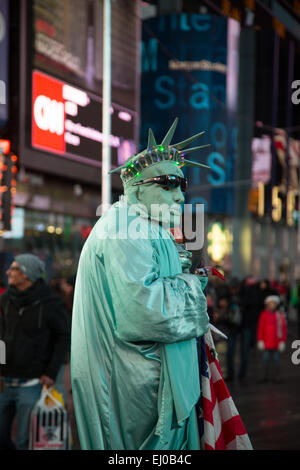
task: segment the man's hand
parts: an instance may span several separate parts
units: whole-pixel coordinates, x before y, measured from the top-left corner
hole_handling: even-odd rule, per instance
[[[49,377],[45,375],[42,375],[40,378],[40,383],[43,385],[47,385],[45,386],[49,388],[52,387],[54,384],[54,380]]]

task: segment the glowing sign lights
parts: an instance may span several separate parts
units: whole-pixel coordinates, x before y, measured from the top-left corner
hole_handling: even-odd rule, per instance
[[[207,252],[214,262],[218,262],[222,261],[225,255],[231,253],[232,249],[232,234],[226,229],[224,229],[221,223],[212,223],[209,228],[207,237],[208,241],[208,247]]]
[[[11,144],[9,140],[6,140],[0,139],[0,152],[2,151],[4,154],[8,154],[9,153]]]
[[[9,113],[9,105],[8,101],[9,91],[8,89],[9,85],[9,79],[8,75],[9,69],[8,65],[9,45],[9,9],[10,5],[8,0],[1,0],[0,3],[0,56],[1,60],[0,73],[0,124],[1,126],[5,125],[8,119]]]
[[[273,186],[271,193],[271,217],[273,222],[278,222],[282,221],[285,217],[287,224],[291,226],[295,225],[295,214],[297,205],[296,200],[297,195],[297,191],[293,190],[289,190],[285,198],[280,197],[280,188],[277,186]],[[257,197],[257,201],[250,210],[255,213],[260,217],[265,217],[266,195],[265,185],[262,182],[258,183]],[[285,207],[285,215],[284,213],[283,208]]]
[[[11,219],[13,215],[15,207],[14,207],[13,203],[16,192],[16,176],[18,171],[17,164],[18,157],[10,152],[10,141],[5,141],[7,145],[1,145],[3,141],[0,141],[0,236],[5,231],[11,229]]]

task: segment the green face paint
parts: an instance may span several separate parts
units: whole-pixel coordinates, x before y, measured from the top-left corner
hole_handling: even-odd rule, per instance
[[[167,227],[175,227],[180,225],[181,211],[180,203],[181,205],[184,201],[184,197],[180,188],[181,187],[169,189],[154,183],[152,184],[139,186],[138,199],[147,209],[148,216],[153,220],[155,220]]]
[[[180,206],[184,201],[184,196],[180,188],[181,187],[170,189],[155,183],[149,183],[138,186],[133,186],[133,183],[137,180],[133,179],[124,185],[124,192],[128,199],[129,203],[134,204],[141,204],[145,206],[148,217],[170,227],[178,226],[180,223],[181,210]],[[169,174],[177,176],[184,177],[184,175],[180,168],[172,162],[168,161],[164,161],[159,164],[152,165],[143,172],[143,179]]]

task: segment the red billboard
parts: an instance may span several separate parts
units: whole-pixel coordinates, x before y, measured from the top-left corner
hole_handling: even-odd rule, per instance
[[[66,149],[65,140],[65,101],[63,97],[63,83],[60,81],[35,71],[33,75],[32,106],[32,145],[43,150],[52,151],[56,153],[65,153]]]
[[[31,142],[33,147],[76,161],[100,167],[101,165],[103,133],[102,132],[102,102],[101,98],[67,83],[47,75],[38,71],[34,71],[32,81],[32,137]],[[112,152],[112,167],[118,166],[132,153],[136,151],[134,140],[134,113],[112,103],[111,110],[111,121],[112,133],[110,137],[110,144]]]

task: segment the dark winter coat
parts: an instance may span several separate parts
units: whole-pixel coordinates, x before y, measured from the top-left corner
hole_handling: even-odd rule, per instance
[[[65,359],[70,346],[70,324],[61,299],[52,290],[43,280],[39,280],[25,291],[21,291],[12,286],[2,295],[0,302],[0,339],[4,341],[6,346],[6,364],[3,368],[3,375],[8,377],[21,378],[38,378],[44,374],[55,380],[58,371]]]

